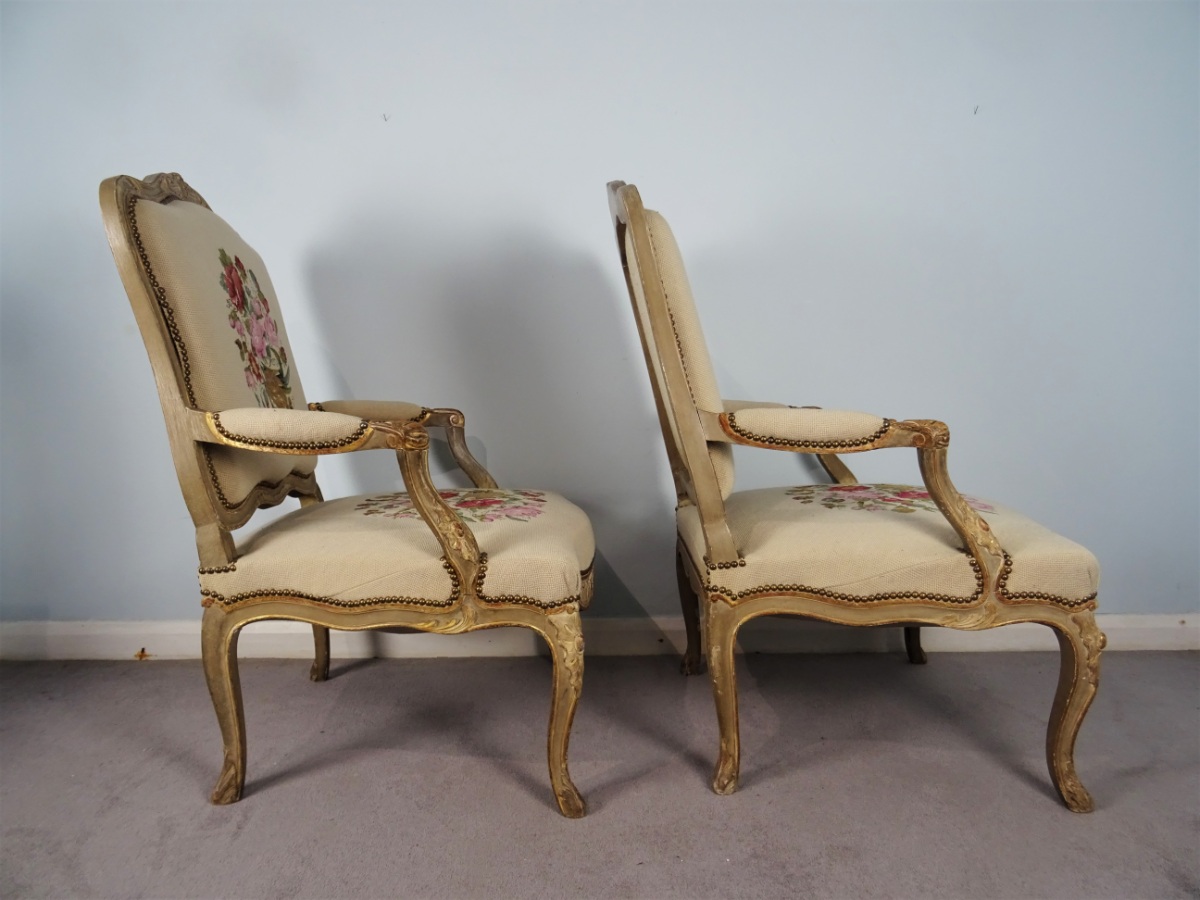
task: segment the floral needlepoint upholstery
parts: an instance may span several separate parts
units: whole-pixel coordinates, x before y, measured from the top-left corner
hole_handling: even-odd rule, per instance
[[[540,491],[478,490],[443,490],[438,493],[458,515],[466,521],[482,523],[505,519],[527,522],[541,515],[549,502],[547,493]],[[418,518],[419,514],[406,493],[394,493],[377,497],[368,497],[355,507],[367,515],[378,515],[390,518]]]
[[[849,485],[807,485],[788,488],[786,494],[803,503],[818,503],[828,509],[850,509],[907,513],[919,510],[936,511],[936,505],[927,490],[905,485],[881,484],[853,484]],[[995,512],[995,507],[985,502],[964,494],[964,498],[973,509],[981,512]]]

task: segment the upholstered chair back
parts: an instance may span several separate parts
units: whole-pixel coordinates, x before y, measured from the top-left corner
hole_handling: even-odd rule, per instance
[[[631,233],[625,232],[625,253],[631,283],[634,289],[643,332],[659,356],[668,353],[679,354],[691,402],[697,409],[719,414],[724,408],[681,254],[670,226],[662,215],[652,210],[644,210],[656,272],[640,273]],[[645,308],[646,304],[641,282],[643,275],[654,276],[660,279],[669,317],[671,335],[661,335],[654,332]],[[709,442],[708,452],[722,496],[727,497],[734,487],[734,468],[731,444]],[[678,411],[671,409],[664,386],[660,384],[659,389],[677,448],[682,448],[677,420]]]
[[[173,352],[181,398],[186,405],[205,412],[250,407],[305,408],[304,394],[273,286],[262,258],[196,194],[193,199],[174,198],[167,202],[130,196],[123,213]],[[217,502],[231,510],[239,507],[258,485],[274,485],[291,474],[307,476],[315,469],[316,457],[260,453],[203,444],[204,466]]]

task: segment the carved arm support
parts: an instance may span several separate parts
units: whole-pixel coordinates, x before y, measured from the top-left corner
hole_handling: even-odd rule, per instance
[[[446,559],[455,571],[461,585],[469,592],[477,577],[481,554],[475,537],[459,516],[445,502],[433,484],[428,467],[429,436],[424,427],[416,423],[376,423],[377,430],[385,436],[389,447],[395,450],[407,492],[415,507],[442,547]]]
[[[252,451],[303,455],[326,454],[371,449],[391,449],[396,452],[406,489],[417,511],[430,528],[463,587],[474,585],[480,561],[480,552],[474,535],[442,498],[433,484],[428,467],[429,436],[424,426],[417,422],[374,422],[331,411],[264,409],[255,408],[223,411],[218,413],[193,411],[189,419],[194,439]],[[461,432],[461,414],[453,410],[428,410],[430,418],[460,416],[459,423],[449,422]]]
[[[467,446],[465,434],[465,416],[461,411],[450,408],[429,408],[410,403],[395,401],[342,400],[308,404],[311,410],[349,414],[375,422],[409,422],[442,428],[446,436],[450,451],[457,464],[476,487],[495,489],[497,484],[486,468],[473,457]]]
[[[751,404],[739,401],[725,401],[726,413],[700,413],[707,440],[815,454],[837,483],[855,483],[854,477],[836,456],[836,452],[856,452],[893,447],[915,447],[925,487],[979,568],[990,591],[995,590],[1004,565],[1004,552],[987,522],[962,498],[950,479],[947,466],[949,427],[937,420],[893,420],[856,413],[844,413],[812,407],[782,407],[775,404]]]

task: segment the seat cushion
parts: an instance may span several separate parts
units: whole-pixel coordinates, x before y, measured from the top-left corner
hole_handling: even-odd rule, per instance
[[[789,590],[823,595],[842,602],[865,603],[920,599],[963,605],[981,597],[982,583],[955,532],[923,488],[905,485],[862,484],[858,485],[814,485],[735,492],[726,499],[727,522],[745,563],[723,568],[708,568],[698,511],[693,505],[678,509],[678,528],[690,556],[707,575],[710,588],[737,599]],[[968,502],[985,518],[1011,561],[1003,586],[1003,600],[1052,602],[1075,608],[1095,600],[1099,577],[1098,562],[1088,550],[1009,508],[969,497]]]
[[[260,529],[241,544],[235,565],[200,571],[202,594],[212,602],[233,605],[272,595],[296,596],[322,604],[348,608],[391,606],[449,607],[462,593],[443,560],[442,548],[405,493],[348,497],[303,507]],[[481,592],[488,601],[552,608],[581,599],[584,572],[590,568],[594,552],[593,534],[586,514],[559,495],[545,491],[466,489],[439,492],[470,528],[487,559]]]

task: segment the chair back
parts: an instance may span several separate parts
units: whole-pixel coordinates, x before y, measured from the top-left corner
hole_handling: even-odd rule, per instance
[[[157,383],[181,488],[196,526],[215,524],[226,530],[244,525],[256,509],[278,504],[285,496],[320,497],[314,474],[316,457],[263,453],[218,446],[193,439],[194,413],[249,407],[305,408],[304,396],[274,288],[262,259],[178,174],[155,174],[143,180],[121,175],[102,182],[100,200],[109,242],[143,337]]]
[[[697,504],[707,525],[724,530],[724,499],[732,490],[735,477],[731,445],[707,441],[699,413],[721,414],[724,408],[680,251],[666,219],[658,212],[645,209],[635,186],[613,181],[608,190],[618,245],[675,481],[679,502]]]

